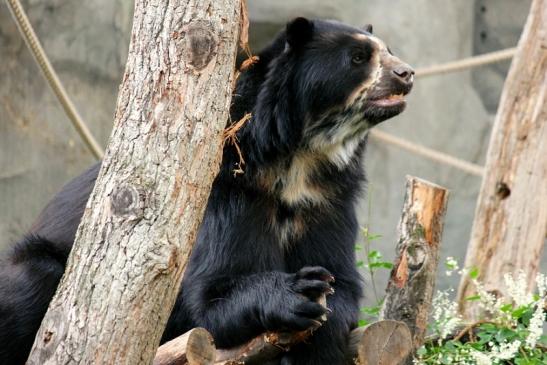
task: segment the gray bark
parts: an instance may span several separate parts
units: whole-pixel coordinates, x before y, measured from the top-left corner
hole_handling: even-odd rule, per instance
[[[39,330],[29,360],[28,364],[149,364],[152,360],[178,291],[180,283],[222,153],[222,132],[228,116],[240,18],[241,4],[239,0],[172,2],[164,0],[138,0],[135,4],[133,28],[127,64],[118,99],[114,128],[98,180],[86,208],[64,276]]]

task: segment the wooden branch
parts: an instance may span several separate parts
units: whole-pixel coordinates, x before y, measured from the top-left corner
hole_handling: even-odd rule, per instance
[[[471,237],[464,267],[479,269],[479,279],[487,290],[506,294],[502,280],[505,273],[525,272],[528,287],[532,288],[538,270],[547,231],[547,48],[547,0],[534,0],[505,83],[487,154],[484,177],[479,195]],[[479,313],[475,302],[464,300],[475,293],[475,288],[469,275],[461,278],[458,296],[460,310],[468,320],[476,319]]]
[[[166,343],[159,347],[154,360],[154,365],[211,364],[223,365],[240,364],[261,364],[265,361],[273,359],[283,352],[288,350],[292,346],[305,340],[319,327],[304,331],[291,333],[283,333],[267,332],[240,346],[229,349],[220,349],[215,352],[215,348],[212,342],[212,336],[204,329],[194,329],[175,339]],[[326,307],[326,297],[323,293],[318,299],[318,303]],[[190,342],[195,336],[195,346],[190,348]],[[328,318],[324,316],[320,319],[325,322]],[[201,348],[205,352],[200,355]],[[213,355],[209,355],[212,348]],[[196,330],[200,331],[194,334]],[[207,337],[203,332],[207,333]]]
[[[213,180],[218,170],[222,155],[222,134],[228,118],[240,24],[241,0],[194,1],[136,0],[132,33],[126,68],[118,99],[114,127],[102,167],[80,224],[64,275],[38,331],[28,363],[33,365],[78,363],[93,364],[150,364],[152,360],[179,290],[183,272],[203,216]]]
[[[266,361],[273,359],[283,352],[288,350],[293,346],[304,341],[313,334],[318,327],[307,330],[296,332],[283,332],[285,333],[269,332],[265,333],[238,347],[230,349],[217,351],[216,364],[221,365],[243,364],[248,365],[261,364]],[[326,308],[326,295],[324,294],[318,298],[317,302]],[[320,320],[324,321],[328,320],[325,314]]]
[[[209,333],[203,329],[197,328],[163,345],[158,350],[153,365],[208,365],[212,364],[219,365],[259,365],[275,358],[287,350],[292,346],[303,341],[313,334],[312,330],[293,333],[276,333],[270,332],[260,336],[239,347],[226,350],[215,350]],[[386,320],[374,323],[368,326],[355,329],[351,333],[347,351],[348,362],[353,362],[357,365],[399,364],[402,359],[406,358],[412,349],[412,339],[410,331],[403,322]]]
[[[439,250],[448,195],[448,191],[444,188],[414,177],[407,177],[406,188],[406,195],[399,227],[400,234],[397,246],[397,258],[388,283],[386,296],[380,318],[397,320],[406,323],[412,334],[414,349],[422,345],[427,325],[427,320],[433,294],[438,263]]]
[[[152,365],[211,365],[215,363],[216,349],[214,343],[213,338],[209,332],[202,328],[194,328],[188,332],[166,343],[159,347]]]
[[[275,358],[282,353],[288,351],[293,346],[307,339],[314,332],[310,330],[292,333],[281,333],[269,332],[257,337],[245,344],[232,349],[222,350],[217,350],[216,365],[233,365],[240,364],[249,365],[262,364],[267,361]]]

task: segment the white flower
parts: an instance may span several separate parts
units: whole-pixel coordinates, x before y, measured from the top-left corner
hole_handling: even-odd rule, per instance
[[[492,353],[491,351],[491,356],[496,359],[503,360],[508,360],[513,359],[515,355],[518,351],[521,345],[521,341],[516,340],[510,343],[503,343],[498,347],[494,347]]]
[[[543,333],[543,326],[545,315],[543,308],[543,299],[540,299],[536,305],[536,309],[530,321],[529,328],[528,326],[529,333],[526,339],[526,346],[531,349],[535,348],[538,340]]]
[[[486,354],[475,350],[472,350],[470,354],[470,355],[477,365],[492,365],[492,361],[489,355]]]
[[[447,270],[445,271],[446,275],[447,276],[451,276],[454,271],[458,271],[459,270],[459,266],[457,260],[456,260],[452,257],[450,256],[445,259],[445,266]]]
[[[544,298],[547,294],[547,276],[540,273],[538,273],[536,277],[536,282],[539,294],[540,297]]]
[[[500,309],[503,304],[502,300],[493,295],[494,294],[489,293],[479,281],[473,278],[472,281],[475,286],[477,290],[477,294],[480,296],[479,302],[479,306],[482,310],[491,314],[494,316],[506,316]]]
[[[461,324],[462,320],[457,311],[457,304],[449,299],[449,291],[440,291],[434,298],[432,304],[433,310],[432,317],[434,321],[441,340],[445,338],[449,335]]]
[[[527,290],[528,288],[526,275],[524,271],[520,270],[517,275],[516,280],[511,273],[505,273],[504,278],[505,283],[510,298],[514,301],[517,306],[521,306],[528,305],[534,301],[531,293]]]

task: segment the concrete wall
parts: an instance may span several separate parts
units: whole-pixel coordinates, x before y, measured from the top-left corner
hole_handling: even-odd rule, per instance
[[[11,17],[5,2],[0,2],[0,208],[0,247],[20,236],[51,196],[67,181],[81,172],[94,161],[82,143],[42,77]],[[105,145],[110,133],[118,87],[125,63],[132,17],[132,2],[126,1],[96,0],[92,2],[60,0],[29,0],[23,2],[36,31],[75,104],[98,140]]]
[[[80,172],[93,162],[46,85],[18,33],[3,2],[0,8],[0,197],[0,247],[15,239],[25,230],[48,199],[66,181]],[[385,40],[398,56],[417,67],[454,60],[480,53],[516,45],[531,1],[495,0],[412,0],[367,0],[315,0],[285,1],[248,0],[251,17],[251,46],[256,50],[291,18],[299,15],[337,19],[356,25],[372,23],[376,34]],[[118,86],[125,62],[132,15],[132,2],[121,0],[96,0],[92,2],[68,0],[29,0],[24,2],[38,34],[74,101],[96,136],[104,145],[110,132]],[[404,114],[387,122],[378,128],[410,140],[479,164],[483,163],[498,98],[508,66],[507,62],[475,70],[418,80],[409,100],[409,107]],[[454,169],[428,161],[388,145],[371,142],[366,157],[371,213],[368,217],[366,199],[359,208],[361,221],[384,238],[374,244],[391,259],[395,239],[396,227],[402,204],[405,174],[416,175],[452,189],[446,223],[442,256],[451,255],[463,260],[481,180]],[[449,283],[443,279],[441,287]]]

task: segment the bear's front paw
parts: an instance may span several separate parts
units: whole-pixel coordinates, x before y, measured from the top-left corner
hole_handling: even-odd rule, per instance
[[[304,267],[294,274],[292,283],[291,284],[291,289],[296,292],[306,296],[312,301],[316,301],[323,294],[333,294],[334,290],[330,284],[334,282],[335,278],[329,271],[324,268],[319,266],[313,267]]]
[[[335,290],[331,287],[330,283],[334,281],[334,277],[325,269],[321,267],[305,267],[294,274],[286,274],[280,286],[274,295],[268,302],[264,309],[265,326],[269,330],[277,330],[300,331],[312,328],[318,328],[322,323],[322,319],[330,310],[317,302],[317,299],[323,294],[333,294]]]

